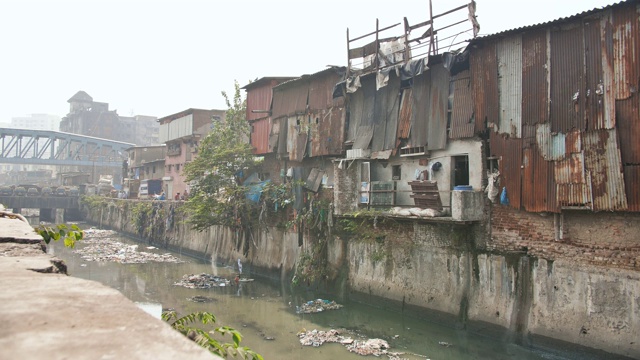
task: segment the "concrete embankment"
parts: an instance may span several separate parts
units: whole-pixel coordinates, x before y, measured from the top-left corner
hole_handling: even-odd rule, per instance
[[[359,226],[352,235],[333,233],[326,238],[326,283],[334,283],[344,296],[388,300],[400,309],[413,308],[442,313],[464,326],[473,322],[491,325],[501,329],[503,338],[523,345],[546,346],[552,339],[640,359],[640,343],[636,340],[640,327],[640,275],[637,271],[584,265],[567,258],[554,260],[530,255],[526,251],[502,252],[490,250],[485,229],[481,223],[463,224],[441,220],[391,220],[387,224],[371,219],[370,223]],[[313,248],[315,239],[307,232],[299,233],[274,226],[266,226],[249,234],[222,227],[214,227],[202,232],[193,231],[179,210],[180,202],[154,202],[146,217],[141,218],[134,201],[112,201],[108,205],[86,210],[90,221],[139,237],[151,243],[227,264],[235,263],[238,258],[254,273],[290,280],[301,254]]]
[[[64,263],[45,253],[42,238],[26,223],[18,219],[0,217],[0,316],[4,324],[0,329],[0,359],[219,359],[174,330],[161,320],[153,317],[142,310],[116,290],[95,282],[67,276]]]

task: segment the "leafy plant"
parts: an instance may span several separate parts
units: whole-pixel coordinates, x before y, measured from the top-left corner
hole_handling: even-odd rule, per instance
[[[224,358],[228,356],[238,356],[243,359],[256,360],[263,360],[263,357],[247,347],[239,346],[242,339],[241,333],[231,327],[225,326],[218,327],[211,331],[207,331],[190,325],[198,322],[204,325],[213,324],[217,321],[213,314],[206,312],[197,312],[186,315],[180,318],[175,311],[168,311],[162,313],[162,319],[170,324],[170,326],[192,340],[205,349]],[[212,336],[218,334],[223,336],[228,334],[232,336],[233,343],[220,342]]]
[[[49,244],[51,240],[57,241],[64,238],[64,244],[66,247],[75,248],[75,242],[83,239],[84,235],[83,231],[76,225],[74,224],[69,227],[63,224],[59,224],[54,227],[49,227],[41,225],[35,229],[38,234],[42,236],[46,244]]]

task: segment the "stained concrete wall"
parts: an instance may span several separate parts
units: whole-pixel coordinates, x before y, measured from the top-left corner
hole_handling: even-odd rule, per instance
[[[569,259],[546,260],[542,253],[535,255],[516,249],[503,252],[495,252],[493,241],[487,238],[487,228],[481,223],[467,225],[436,218],[431,220],[393,221],[394,226],[386,229],[378,224],[379,241],[364,238],[361,233],[346,237],[343,233],[328,239],[329,281],[347,279],[346,286],[353,293],[367,294],[428,310],[440,311],[452,315],[462,323],[478,321],[503,327],[505,335],[517,341],[535,342],[546,337],[574,343],[636,358],[640,357],[640,346],[636,338],[640,328],[640,272],[632,270],[582,265]],[[152,219],[147,229],[156,229],[151,233],[141,234],[152,243],[233,265],[239,257],[250,272],[288,280],[294,271],[297,259],[308,244],[310,232],[305,232],[303,246],[299,246],[298,232],[270,227],[250,237],[222,227],[214,227],[204,232],[195,232],[177,214],[168,228],[166,218]],[[141,236],[131,222],[133,218],[131,202],[119,200],[110,207],[90,212],[90,219],[136,236]],[[164,207],[177,206],[177,202],[161,202]]]

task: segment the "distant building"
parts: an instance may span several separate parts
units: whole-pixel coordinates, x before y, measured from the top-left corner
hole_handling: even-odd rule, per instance
[[[213,121],[217,121],[224,119],[226,112],[223,110],[206,110],[190,108],[181,112],[158,119],[160,126],[160,142],[166,143],[166,148],[164,184],[164,188],[168,195],[172,196],[179,192],[182,194],[186,190],[190,190],[187,185],[183,173],[184,166],[191,161],[197,156],[198,148],[200,142],[211,130]]]
[[[52,130],[57,131],[61,120],[62,119],[58,116],[46,114],[33,114],[23,117],[13,117],[11,120],[11,128],[27,129],[38,130]]]
[[[163,143],[162,145],[138,146],[127,149],[128,157],[128,166],[127,177],[130,179],[136,179],[140,180],[147,179],[161,179],[164,175],[164,164],[166,153],[166,147]]]
[[[118,115],[116,110],[109,110],[109,103],[95,102],[92,97],[83,91],[78,91],[75,95],[68,100],[70,107],[69,113],[64,117],[60,123],[60,131],[132,143],[142,146],[158,143],[158,134],[159,128],[156,117],[139,115],[131,117],[127,117]]]

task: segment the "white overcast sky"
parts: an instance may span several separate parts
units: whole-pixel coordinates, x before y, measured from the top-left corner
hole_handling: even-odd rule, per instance
[[[350,29],[351,38],[375,30],[375,19],[379,19],[381,28],[400,22],[406,16],[412,25],[429,18],[428,0],[383,1],[323,0],[294,1],[274,0],[108,0],[0,0],[0,123],[7,123],[14,117],[35,113],[53,114],[62,117],[68,112],[67,100],[79,90],[84,90],[97,101],[106,102],[121,115],[148,115],[162,117],[191,107],[225,109],[221,91],[232,93],[234,79],[244,86],[250,80],[265,76],[297,76],[322,70],[327,65],[346,65],[346,28]],[[557,19],[618,2],[609,0],[476,0],[481,35]],[[433,0],[434,15],[467,2],[467,0]],[[388,36],[401,35],[399,30]]]

